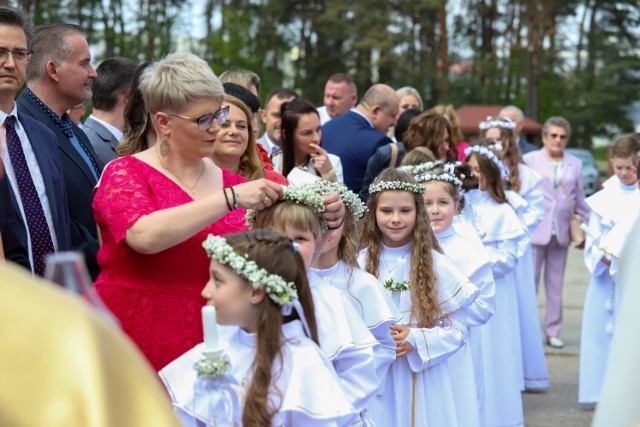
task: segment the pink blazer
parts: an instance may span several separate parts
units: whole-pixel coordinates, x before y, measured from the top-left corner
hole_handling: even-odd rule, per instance
[[[564,161],[563,174],[559,183],[564,189],[559,186],[554,190],[554,163],[548,155],[546,150],[543,148],[523,155],[524,162],[543,177],[541,188],[544,196],[545,210],[545,215],[542,221],[531,234],[531,243],[535,245],[546,245],[550,242],[553,221],[556,220],[556,239],[561,246],[569,246],[571,242],[569,229],[571,209],[572,206],[581,217],[586,224],[588,220],[589,210],[584,200],[584,196],[582,172],[582,163],[578,158],[567,153],[564,154],[563,163]],[[567,200],[567,196],[571,201]]]

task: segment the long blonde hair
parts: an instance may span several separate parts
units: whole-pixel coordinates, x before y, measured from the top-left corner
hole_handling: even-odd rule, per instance
[[[411,318],[415,320],[419,327],[433,327],[442,313],[439,298],[437,276],[435,271],[432,250],[442,252],[431,227],[424,205],[424,201],[421,194],[409,192],[414,200],[416,212],[416,220],[412,235],[411,266],[410,277],[411,307]],[[383,237],[376,220],[376,212],[379,198],[384,191],[369,195],[368,210],[365,215],[362,242],[367,249],[365,270],[378,278],[380,263],[380,247]],[[383,181],[398,181],[417,184],[414,178],[408,173],[394,169],[386,169],[376,178],[375,183]]]

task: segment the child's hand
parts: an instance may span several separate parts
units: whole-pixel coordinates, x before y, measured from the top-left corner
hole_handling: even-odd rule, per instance
[[[408,342],[406,340],[410,332],[410,330],[407,326],[393,325],[390,328],[392,336],[397,346],[396,351],[396,357],[402,357],[407,355],[414,350],[413,346]]]
[[[329,230],[337,229],[343,224],[345,211],[345,206],[337,192],[332,192],[323,197],[323,202],[325,206],[325,210],[322,214],[323,219],[329,228]]]

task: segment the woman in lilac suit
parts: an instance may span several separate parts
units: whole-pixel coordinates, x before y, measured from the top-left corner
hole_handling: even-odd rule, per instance
[[[570,219],[573,208],[587,223],[589,210],[584,201],[582,166],[580,159],[564,152],[571,134],[571,127],[567,120],[561,117],[551,117],[544,123],[542,131],[543,149],[527,153],[524,157],[524,162],[544,178],[541,188],[545,199],[545,217],[531,235],[531,241],[533,250],[536,286],[538,285],[543,263],[545,266],[544,281],[546,296],[546,310],[544,325],[548,345],[560,349],[564,344],[559,337],[562,325],[562,289],[568,249],[571,242],[570,233]]]

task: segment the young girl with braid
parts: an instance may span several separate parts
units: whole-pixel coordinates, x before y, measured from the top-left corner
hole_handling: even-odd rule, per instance
[[[495,311],[495,284],[492,272],[492,266],[487,253],[476,231],[466,223],[456,220],[464,202],[462,192],[478,188],[478,179],[472,175],[469,164],[457,162],[456,164],[437,165],[432,169],[415,176],[416,180],[424,185],[426,189],[424,197],[426,210],[434,233],[445,254],[451,259],[460,270],[479,290],[478,297],[467,309],[467,323],[469,327],[469,351],[459,351],[452,358],[451,374],[454,378],[456,397],[456,404],[460,403],[460,414],[468,414],[466,409],[474,403],[467,393],[472,391],[477,399],[480,425],[484,425],[484,371],[482,363],[482,352],[480,330],[492,316]],[[473,425],[473,420],[464,419],[463,425]],[[470,369],[466,366],[469,362],[473,365]],[[471,369],[474,375],[466,375]]]
[[[305,266],[296,246],[286,235],[264,228],[224,237],[209,235],[203,246],[211,258],[210,271],[211,276],[202,293],[208,304],[216,307],[217,322],[222,325],[238,325],[238,329],[229,339],[224,351],[230,362],[228,372],[239,385],[233,388],[240,403],[233,418],[239,418],[244,426],[348,426],[359,422],[359,415],[349,402],[331,365],[317,346],[318,338],[313,301],[307,280]],[[159,371],[185,426],[206,425],[208,401],[202,406],[197,405],[194,389],[197,375],[193,365],[202,357],[202,343]],[[290,308],[296,300],[295,309]],[[233,419],[226,421],[231,425]]]
[[[401,313],[402,317],[398,324],[391,327],[396,345],[396,359],[390,368],[380,394],[369,407],[371,418],[377,426],[398,426],[462,426],[464,422],[458,415],[455,399],[449,361],[450,357],[463,348],[468,339],[466,307],[475,300],[478,290],[460,273],[449,259],[443,255],[431,228],[425,211],[423,198],[424,188],[407,173],[393,169],[385,169],[369,188],[368,210],[364,219],[363,242],[365,248],[359,253],[359,265],[384,284]]]
[[[531,168],[523,163],[514,132],[515,123],[508,118],[497,119],[488,116],[486,121],[480,123],[481,137],[491,141],[501,148],[499,156],[507,173],[507,198],[518,214],[528,234],[536,228],[544,217],[544,197],[540,188],[542,181],[541,176]],[[528,236],[520,240],[519,262],[516,268],[516,291],[520,324],[520,331],[523,361],[524,385],[525,389],[539,391],[547,389],[549,385],[548,375],[544,351],[537,300],[532,250]]]
[[[470,167],[473,174],[479,181],[479,189],[468,191],[465,195],[465,214],[471,218],[470,223],[474,224],[488,253],[495,282],[495,297],[496,309],[494,315],[480,330],[484,372],[486,425],[490,427],[495,426],[515,426],[523,424],[523,413],[521,393],[523,382],[523,370],[518,309],[514,271],[518,262],[519,240],[525,237],[525,231],[515,211],[508,203],[503,182],[506,171],[493,148],[484,146],[485,142],[481,141],[478,145],[468,148],[466,161]]]
[[[332,363],[350,402],[366,422],[367,418],[366,409],[380,384],[382,367],[388,366],[391,361],[387,352],[381,350],[381,345],[370,332],[350,296],[333,286],[327,286],[325,281],[314,279],[309,282],[314,302],[318,328],[319,344],[325,355]],[[306,268],[309,269],[331,236],[323,215],[323,198],[315,191],[307,187],[290,187],[284,187],[284,197],[270,207],[263,210],[249,212],[248,219],[254,228],[272,228],[283,232],[300,245],[300,252]],[[333,228],[338,228],[343,224],[338,224]]]

